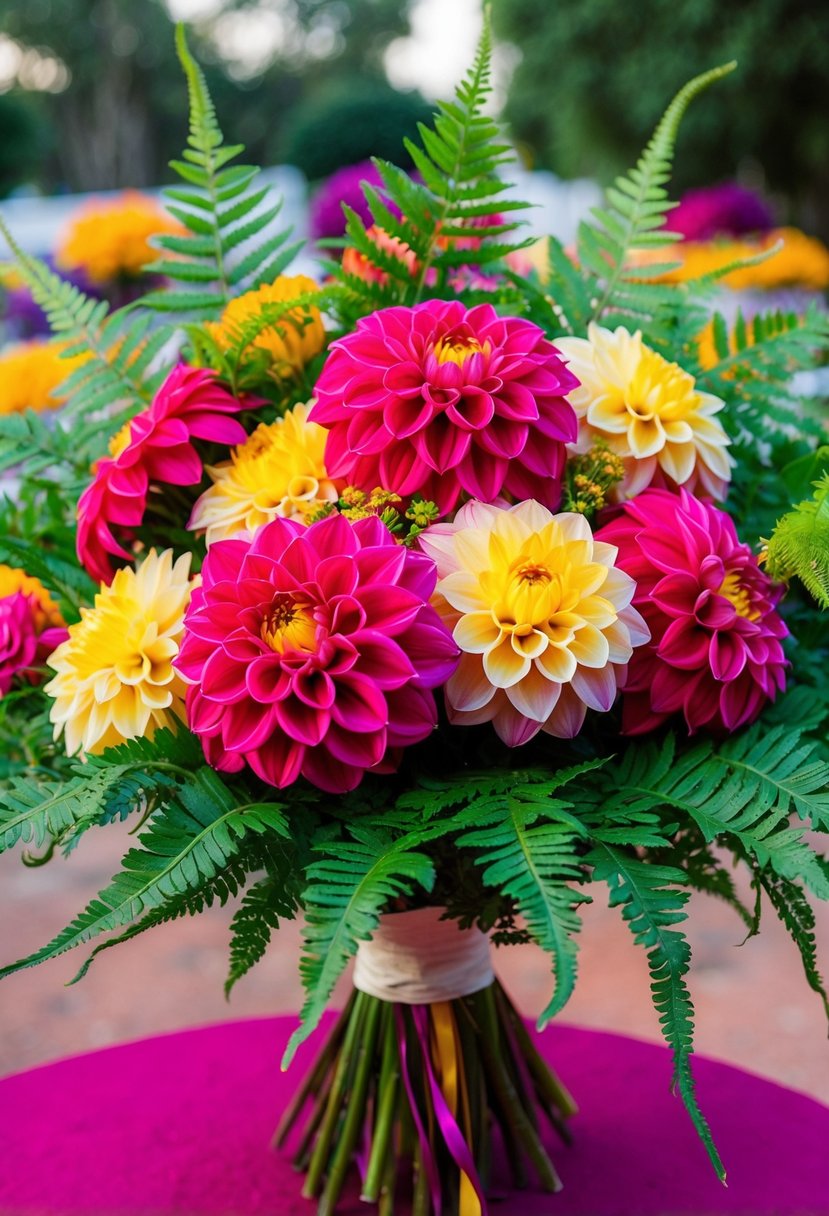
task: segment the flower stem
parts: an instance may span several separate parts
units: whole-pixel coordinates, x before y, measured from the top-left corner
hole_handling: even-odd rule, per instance
[[[394,1119],[398,1103],[398,1091],[400,1070],[392,1007],[385,1002],[382,1007],[380,1036],[383,1044],[383,1051],[377,1095],[377,1112],[365,1182],[362,1190],[361,1199],[367,1202],[376,1202],[386,1175],[386,1166]]]

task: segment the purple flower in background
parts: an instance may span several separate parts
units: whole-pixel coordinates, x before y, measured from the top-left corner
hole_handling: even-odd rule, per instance
[[[28,287],[20,281],[13,267],[3,285],[2,319],[7,331],[7,336],[13,339],[26,339],[50,334],[50,328],[43,311],[34,300]],[[99,289],[94,288],[82,271],[56,270],[54,259],[50,254],[42,259],[53,271],[88,295],[99,297],[101,293]]]
[[[371,225],[373,219],[362,189],[363,181],[382,190],[382,181],[378,170],[370,160],[338,169],[321,185],[312,198],[310,206],[310,234],[313,240],[342,237],[345,232],[345,219],[342,209],[343,202],[355,211],[367,227]],[[399,209],[390,202],[388,207],[394,214],[399,215]]]
[[[725,182],[718,185],[687,191],[682,197],[677,207],[669,213],[666,224],[671,231],[679,233],[688,241],[704,241],[722,237],[737,237],[747,234],[767,231],[775,226],[775,219],[767,203],[756,193],[733,182]]]

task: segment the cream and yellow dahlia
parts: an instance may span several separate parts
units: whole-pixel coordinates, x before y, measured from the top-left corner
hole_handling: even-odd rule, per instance
[[[262,318],[270,308],[280,319],[263,326],[250,343],[250,349],[266,352],[276,374],[284,375],[299,371],[323,349],[325,335],[320,312],[315,307],[299,306],[284,313],[278,308],[299,297],[318,292],[318,285],[309,277],[302,275],[281,275],[274,282],[245,293],[231,300],[226,307],[219,322],[207,324],[207,328],[216,342],[225,350],[237,343],[245,327],[256,318]]]
[[[614,566],[616,547],[595,541],[585,517],[577,514],[555,514],[531,499],[508,509],[472,501],[460,509],[453,523],[435,525],[421,536],[421,546],[437,563],[436,605],[462,652],[460,664],[445,686],[447,709],[452,723],[472,725],[491,720],[499,736],[510,746],[522,745],[541,730],[559,737],[571,738],[580,730],[588,707],[602,712],[611,708],[634,648],[650,637],[640,613],[630,606],[636,587],[634,580]]]
[[[640,331],[632,333],[620,326],[614,332],[591,323],[587,338],[557,338],[557,345],[580,384],[567,395],[579,418],[578,451],[586,451],[601,437],[625,462],[626,476],[613,492],[616,500],[631,498],[652,484],[672,488],[682,485],[720,500],[725,497],[734,461],[726,449],[730,442],[716,414],[725,406],[721,399],[697,389],[694,377],[643,343]]]
[[[172,714],[184,720],[185,683],[172,665],[180,650],[184,617],[193,584],[189,576],[190,554],[174,560],[171,549],[158,554],[153,549],[137,569],[126,567],[117,571],[110,586],[102,586],[92,609],[81,609],[81,620],[69,627],[69,636],[47,660],[56,673],[45,689],[54,700],[50,715],[57,737],[64,732],[67,753],[97,753],[132,738],[151,737],[157,728],[172,724]]]
[[[259,425],[246,441],[231,452],[231,460],[206,469],[214,484],[199,497],[188,524],[193,531],[205,530],[207,545],[242,531],[253,532],[259,527],[277,517],[306,521],[322,504],[337,502],[338,488],[326,473],[324,458],[328,430],[308,420],[309,404],[298,404],[273,423]]]

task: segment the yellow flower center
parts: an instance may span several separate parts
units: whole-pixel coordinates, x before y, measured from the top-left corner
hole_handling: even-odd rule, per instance
[[[311,653],[316,649],[316,627],[310,606],[286,594],[278,597],[271,606],[262,622],[260,629],[260,636],[276,653],[283,654],[287,651],[297,651]]]
[[[461,367],[472,355],[480,353],[488,354],[489,342],[483,346],[473,337],[462,337],[458,335],[446,335],[435,344],[433,351],[436,360],[441,364],[451,362]]]
[[[111,456],[117,459],[126,449],[129,445],[131,437],[131,422],[127,421],[109,441],[108,448]]]
[[[738,570],[727,573],[717,593],[730,601],[739,615],[751,621],[759,619],[762,613],[753,606],[750,590],[742,583]]]

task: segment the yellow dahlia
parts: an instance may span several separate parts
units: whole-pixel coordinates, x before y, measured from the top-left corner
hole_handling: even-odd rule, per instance
[[[323,348],[325,337],[320,311],[316,308],[304,306],[288,311],[279,321],[263,329],[250,344],[252,349],[265,351],[269,356],[274,371],[280,376],[301,370]],[[273,282],[241,295],[230,301],[218,323],[208,323],[207,329],[224,350],[238,342],[242,327],[262,313],[264,307],[281,305],[308,293],[315,293],[320,289],[313,280],[303,275],[288,276],[282,275]]]
[[[10,347],[0,354],[0,414],[23,413],[27,408],[39,411],[58,408],[65,400],[55,391],[84,360],[84,356],[66,359],[61,356],[66,344],[40,339],[33,339]]]
[[[49,627],[60,627],[65,624],[59,607],[39,580],[30,576],[22,569],[0,564],[0,601],[17,593],[29,598],[33,617],[38,633]]]
[[[730,441],[716,416],[725,403],[713,395],[699,391],[691,375],[644,344],[639,330],[632,334],[621,326],[613,332],[591,323],[587,339],[559,338],[556,343],[581,385],[567,395],[579,418],[578,452],[584,452],[601,439],[625,462],[626,476],[611,493],[616,500],[633,497],[651,484],[697,488],[717,499],[725,497],[733,461],[727,450]]]
[[[183,632],[183,620],[193,584],[189,577],[190,555],[184,555],[174,562],[171,549],[158,554],[152,549],[138,569],[122,568],[115,575],[110,586],[102,586],[92,609],[81,609],[81,621],[69,627],[69,636],[47,660],[56,673],[45,689],[54,700],[50,715],[56,738],[63,732],[68,755],[82,751],[93,754],[132,738],[151,737],[157,728],[173,724],[172,714],[184,720],[184,681],[171,665],[178,654]]]
[[[612,706],[635,646],[645,643],[650,636],[640,613],[630,606],[636,587],[633,578],[615,568],[616,547],[596,541],[584,516],[550,511],[531,499],[508,509],[472,501],[462,507],[451,524],[438,524],[420,536],[421,547],[435,560],[439,574],[434,603],[462,652],[459,666],[444,686],[450,721],[466,726],[491,721],[500,737],[510,746],[521,745],[541,730],[559,737],[573,737],[581,728],[588,707],[605,712]]]
[[[200,496],[195,505],[188,526],[194,531],[205,530],[207,545],[241,531],[252,532],[276,517],[306,520],[325,503],[335,503],[339,497],[337,487],[327,474],[324,461],[327,429],[308,420],[309,404],[299,404],[271,424],[260,424],[245,442],[231,451],[231,460],[206,469],[214,484]]]
[[[136,191],[126,191],[111,200],[95,199],[81,207],[72,220],[57,249],[56,262],[58,267],[67,270],[81,269],[93,283],[108,283],[123,276],[137,276],[146,264],[156,259],[160,254],[148,243],[152,237],[164,233],[181,234],[184,230],[181,225],[169,217],[154,200]]]

